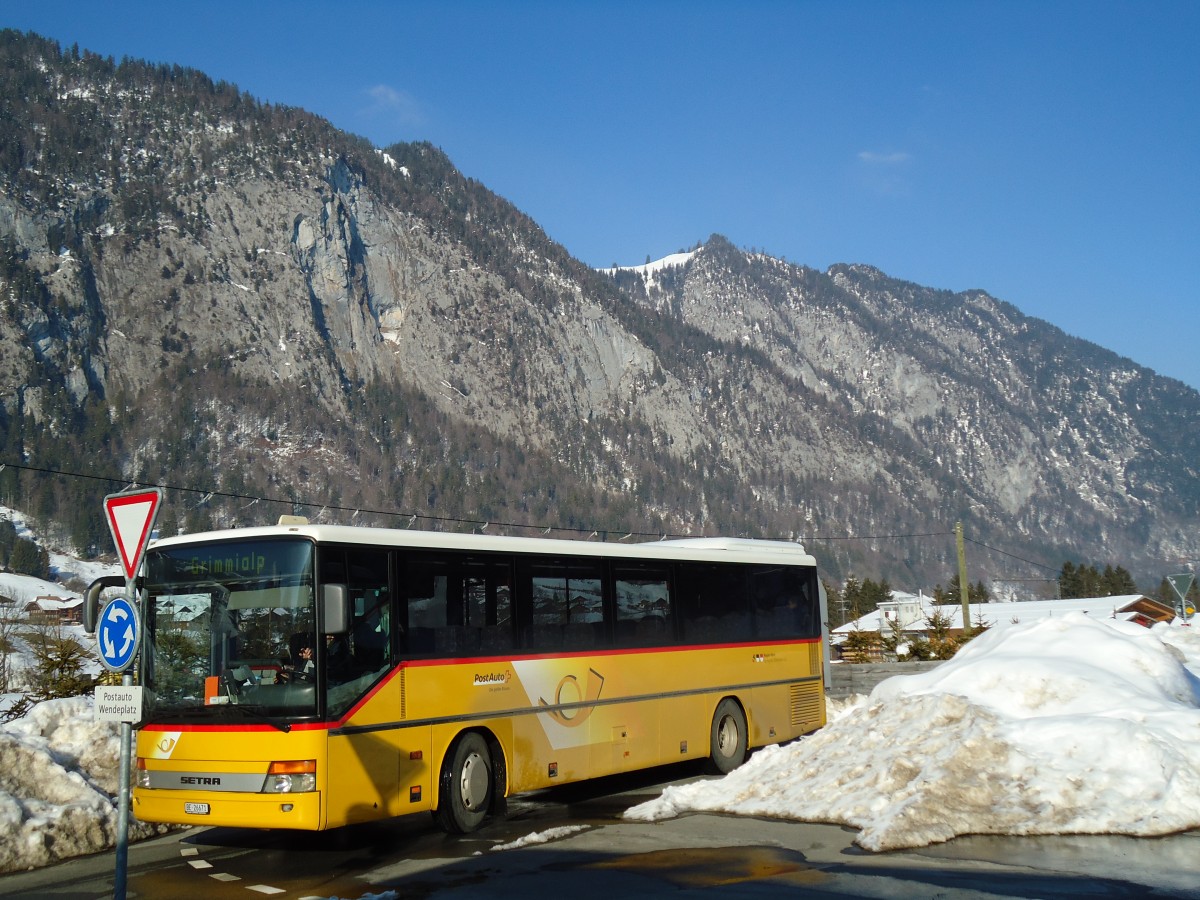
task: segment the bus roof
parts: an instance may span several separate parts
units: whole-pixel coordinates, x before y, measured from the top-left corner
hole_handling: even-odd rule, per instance
[[[150,549],[177,547],[195,543],[287,537],[301,537],[321,543],[354,544],[421,549],[542,554],[651,560],[731,561],[814,566],[816,561],[798,542],[721,537],[689,538],[632,543],[482,535],[337,525],[303,524],[284,524],[206,532],[164,538],[151,542]]]

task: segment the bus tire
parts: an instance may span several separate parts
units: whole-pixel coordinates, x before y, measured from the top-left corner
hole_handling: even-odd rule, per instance
[[[475,831],[488,815],[495,789],[490,751],[484,738],[476,732],[468,732],[459,738],[443,762],[438,801],[435,817],[440,827],[448,833],[465,834]]]
[[[745,715],[739,704],[731,698],[726,698],[719,703],[713,717],[710,735],[710,765],[718,774],[726,774],[734,770],[745,760],[748,747],[748,731]]]

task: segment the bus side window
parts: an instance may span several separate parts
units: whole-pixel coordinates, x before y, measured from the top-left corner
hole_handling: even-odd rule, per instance
[[[573,650],[598,648],[606,645],[602,592],[602,581],[598,564],[547,560],[534,562],[528,569],[529,587],[532,609],[527,625],[523,630],[523,646],[529,649],[556,650]]]
[[[489,654],[511,650],[514,644],[513,632],[511,574],[507,560],[470,559],[463,564],[463,627],[470,630],[470,639],[475,651]]]
[[[670,644],[673,640],[669,584],[666,571],[659,569],[614,567],[614,594],[616,607],[615,642],[618,647],[638,647]]]
[[[757,566],[750,571],[751,591],[755,609],[755,635],[761,638],[777,638],[816,637],[820,634],[819,613],[811,587],[810,571],[788,566]]]
[[[404,597],[407,609],[406,646],[408,654],[414,656],[428,656],[435,652],[438,632],[448,628],[448,611],[449,574],[447,565],[443,561],[410,559],[405,569],[404,580]]]
[[[694,643],[721,643],[733,640],[745,640],[753,637],[753,624],[744,567],[702,563],[681,563],[678,568],[678,600],[686,641]]]
[[[511,650],[514,644],[510,562],[505,558],[431,554],[408,558],[403,581],[407,616],[406,651],[410,656],[455,656],[499,653]]]
[[[391,643],[392,599],[389,586],[388,553],[381,551],[362,551],[346,552],[347,583],[352,604],[351,649],[354,667],[360,672],[378,672],[392,660]]]

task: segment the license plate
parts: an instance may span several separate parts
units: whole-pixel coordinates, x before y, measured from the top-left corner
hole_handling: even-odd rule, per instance
[[[185,806],[184,810],[186,814],[203,815],[208,815],[210,812],[210,804],[198,802],[185,802]]]

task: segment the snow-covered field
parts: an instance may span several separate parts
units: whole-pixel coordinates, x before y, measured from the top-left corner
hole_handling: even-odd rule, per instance
[[[1160,625],[1152,629],[1072,613],[984,633],[937,670],[885,680],[869,696],[830,706],[830,722],[822,731],[789,745],[764,749],[727,777],[666,788],[662,796],[627,811],[630,819],[653,820],[701,810],[841,824],[859,829],[858,842],[869,851],[918,847],[972,833],[1013,834],[1103,833],[1150,836],[1200,827],[1200,773],[1191,758],[1200,742],[1200,636],[1189,627]],[[91,697],[40,703],[25,717],[0,726],[0,872],[32,867],[113,846],[120,726],[94,722]],[[133,839],[154,833],[154,827],[133,822]],[[519,844],[558,839],[560,835],[534,834]]]

